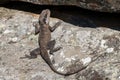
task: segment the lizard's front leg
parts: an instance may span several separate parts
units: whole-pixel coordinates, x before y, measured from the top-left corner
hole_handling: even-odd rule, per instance
[[[33,25],[35,28],[35,34],[36,36],[39,32],[40,34],[40,26],[38,22],[34,22]]]
[[[63,22],[60,21],[56,23],[53,27],[49,26],[50,31],[52,32]]]

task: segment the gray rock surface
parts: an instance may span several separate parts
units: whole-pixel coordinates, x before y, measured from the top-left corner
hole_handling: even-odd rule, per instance
[[[105,12],[120,12],[120,0],[1,0],[0,3],[4,3],[8,1],[21,1],[30,2],[35,4],[46,5],[46,4],[49,5],[73,5],[84,8],[92,10],[95,10]]]
[[[85,66],[89,64],[89,66],[84,70],[80,71],[80,72],[70,76],[66,77],[57,74],[53,72],[40,56],[37,57],[39,58],[33,59],[27,59],[29,58],[22,59],[26,54],[28,55],[31,53],[28,53],[38,47],[37,38],[37,37],[39,37],[34,35],[34,28],[32,23],[38,20],[39,15],[31,13],[20,11],[0,7],[0,59],[0,80],[119,80],[120,78],[120,33],[119,31],[108,28],[103,27],[93,28],[79,26],[75,26],[71,24],[67,23],[63,21],[61,25],[52,33],[52,39],[56,39],[56,43],[55,47],[59,46],[63,47],[62,49],[56,52],[55,52],[53,57],[55,60],[54,66],[59,70],[65,72],[63,71],[69,70],[71,71],[78,68]],[[53,26],[60,19],[52,18],[51,17],[50,25]],[[96,60],[92,63],[89,63],[93,60]],[[101,56],[97,58],[100,54]]]

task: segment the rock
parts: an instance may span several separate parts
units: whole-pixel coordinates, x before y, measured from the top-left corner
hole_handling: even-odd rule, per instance
[[[120,31],[118,30],[105,27],[95,27],[97,28],[79,26],[75,26],[66,22],[62,21],[62,23],[52,34],[52,41],[54,38],[56,42],[55,47],[60,46],[62,47],[62,49],[54,53],[53,57],[55,61],[54,65],[57,70],[65,72],[68,71],[68,72],[73,71],[88,65],[89,66],[85,69],[73,75],[66,77],[57,74],[53,72],[45,62],[39,55],[38,58],[34,59],[23,58],[26,54],[29,55],[31,51],[38,47],[37,36],[34,35],[34,31],[33,22],[38,20],[39,15],[35,16],[32,13],[9,9],[3,8],[3,12],[9,11],[10,14],[13,14],[11,15],[6,15],[6,17],[0,17],[0,26],[1,30],[3,30],[0,34],[0,79],[3,80],[40,80],[38,79],[47,80],[119,80],[120,78],[120,48]],[[50,18],[50,25],[53,26],[59,19],[54,18]],[[13,43],[8,43],[9,39],[13,41]],[[13,16],[10,18],[8,17]],[[8,31],[11,30],[13,31]]]
[[[93,10],[104,12],[120,12],[120,0],[101,0],[103,1],[99,0],[19,0],[19,1],[21,1],[30,2],[35,4],[46,5],[46,4],[49,5],[72,5],[84,8],[88,9]],[[7,1],[9,1],[11,0],[7,0],[3,1],[3,0],[0,2],[3,3]],[[18,0],[15,0],[13,1],[18,1]]]
[[[14,32],[13,30],[6,30],[2,33],[7,34]]]

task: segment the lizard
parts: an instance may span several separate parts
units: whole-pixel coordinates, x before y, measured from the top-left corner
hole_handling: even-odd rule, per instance
[[[57,71],[53,65],[51,60],[49,56],[49,55],[51,53],[53,51],[49,51],[51,52],[49,54],[48,52],[47,49],[48,49],[48,45],[51,39],[51,32],[53,32],[61,23],[62,22],[57,22],[52,28],[49,24],[50,15],[51,13],[49,9],[46,9],[42,11],[39,17],[39,19],[38,24],[34,24],[35,30],[35,35],[39,34],[38,38],[39,48],[36,49],[30,53],[30,55],[36,58],[39,53],[44,60],[54,72],[64,76],[68,76],[76,73],[86,68],[87,67],[84,67],[76,71],[72,72],[67,72],[65,73]],[[61,48],[57,48],[58,50]],[[57,50],[52,50],[55,51]]]

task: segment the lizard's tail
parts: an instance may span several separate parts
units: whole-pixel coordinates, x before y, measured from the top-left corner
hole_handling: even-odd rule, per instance
[[[67,76],[72,75],[79,72],[80,71],[84,70],[84,68],[85,70],[87,66],[84,67],[72,72],[65,72],[67,73],[60,72],[55,69],[53,65],[50,66],[51,65],[49,65],[51,69],[56,73],[57,73],[61,75]]]
[[[77,73],[82,70],[83,70],[88,66],[86,66],[75,71],[70,72],[70,71],[65,73],[57,71],[53,65],[50,58],[48,52],[46,51],[48,50],[44,48],[44,50],[42,50],[41,54],[40,52],[41,56],[49,66],[54,72],[59,74],[62,75],[67,76]]]

